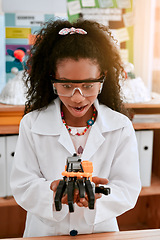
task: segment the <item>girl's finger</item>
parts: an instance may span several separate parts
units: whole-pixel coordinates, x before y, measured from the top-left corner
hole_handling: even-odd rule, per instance
[[[66,193],[62,198],[61,201],[62,204],[68,204],[68,198]]]
[[[109,182],[108,179],[104,178],[100,178],[96,176],[91,178],[93,179],[92,180],[96,185],[101,184],[107,184]]]
[[[88,207],[88,201],[84,198],[80,198],[80,201],[84,207]]]
[[[56,180],[52,182],[50,186],[50,189],[55,192],[56,192],[58,185],[60,180]]]
[[[100,193],[96,193],[95,196],[95,200],[96,200],[102,197],[102,194]]]

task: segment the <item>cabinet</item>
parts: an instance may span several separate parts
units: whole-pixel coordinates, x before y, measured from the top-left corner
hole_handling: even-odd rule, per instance
[[[4,197],[11,196],[12,194],[10,186],[10,180],[9,182],[10,176],[10,174],[13,161],[16,144],[18,136],[19,135],[10,135],[8,136],[0,136],[0,197]]]
[[[159,152],[160,146],[160,121],[155,123],[154,122],[144,123],[146,122],[138,123],[133,123],[134,128],[137,130],[153,130],[153,150],[152,167],[151,182],[151,186],[147,187],[143,187],[137,202],[135,208],[129,211],[118,217],[118,221],[120,230],[136,230],[154,228],[160,228],[160,156]],[[26,213],[21,207],[17,205],[13,197],[8,197],[4,198],[0,198],[0,238],[21,237],[23,232],[24,228]],[[24,107],[22,106],[15,106],[0,104],[0,132],[1,136],[9,134],[18,134],[18,128],[21,117],[22,118]],[[160,114],[160,104],[126,104],[126,107],[133,109],[135,114],[154,114],[152,113]]]
[[[140,172],[141,182],[142,186],[143,186],[147,187],[151,185],[151,175],[152,169],[151,171],[152,165],[152,160],[153,142],[153,130],[138,130],[140,131],[136,131],[136,136],[138,144],[139,155],[140,167]]]
[[[10,105],[0,104],[0,149],[1,153],[0,160],[0,194],[7,197],[0,197],[0,238],[18,237],[22,236],[24,228],[26,213],[21,207],[17,205],[13,197],[10,197],[11,193],[8,181],[5,175],[5,171],[9,174],[12,163],[18,131],[20,121],[22,117],[24,109],[24,106],[14,106]],[[4,162],[4,157],[6,161]]]
[[[160,156],[159,152],[160,146],[160,119],[159,121],[139,122],[133,123],[135,130],[153,130],[153,145],[152,166],[151,181],[151,185],[147,187],[142,187],[142,189],[135,208],[129,211],[118,217],[118,222],[121,230],[134,230],[145,229],[160,228]],[[126,104],[126,107],[133,110],[134,114],[160,114],[160,104],[146,103],[148,104]]]

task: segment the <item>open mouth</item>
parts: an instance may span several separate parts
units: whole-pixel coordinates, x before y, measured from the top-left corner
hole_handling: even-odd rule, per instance
[[[83,111],[86,106],[81,106],[83,107],[73,107],[74,110],[79,111]]]

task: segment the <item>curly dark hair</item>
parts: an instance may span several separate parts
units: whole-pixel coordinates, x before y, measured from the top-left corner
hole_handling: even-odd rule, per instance
[[[39,110],[48,105],[58,96],[54,94],[51,78],[55,76],[57,62],[64,59],[69,58],[75,60],[77,60],[81,58],[90,59],[96,62],[100,68],[101,73],[106,73],[106,79],[103,86],[102,92],[98,96],[99,101],[112,109],[127,115],[128,113],[124,106],[120,96],[120,87],[119,82],[120,76],[122,79],[124,74],[121,58],[120,59],[118,48],[107,26],[102,25],[94,21],[80,19],[72,23],[65,20],[57,20],[46,23],[36,36],[35,43],[31,50],[31,53],[27,63],[27,68],[25,72],[26,79],[25,81],[28,88],[27,95],[27,101],[25,105],[25,113],[38,109]],[[62,35],[58,34],[61,29],[66,28],[71,28],[71,27],[84,29],[88,34],[72,34]]]

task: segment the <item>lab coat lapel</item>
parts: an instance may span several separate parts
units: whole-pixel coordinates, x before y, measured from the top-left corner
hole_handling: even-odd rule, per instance
[[[38,116],[34,123],[32,129],[30,130],[34,133],[43,135],[58,136],[58,142],[63,145],[65,149],[71,153],[73,155],[75,152],[74,146],[70,137],[68,131],[64,125],[61,118],[60,109],[60,101],[58,97],[57,99],[55,99],[53,103],[48,106],[44,111],[40,111]]]
[[[75,149],[73,143],[69,134],[68,131],[64,125],[63,124],[62,130],[60,134],[60,136],[58,140],[58,142],[64,146],[64,148],[66,148],[71,154],[72,156],[75,152]]]
[[[105,140],[105,139],[102,134],[99,128],[97,123],[95,121],[95,123],[92,127],[89,134],[86,144],[84,151],[82,155],[83,160],[90,160],[90,159],[95,153],[103,143]]]

